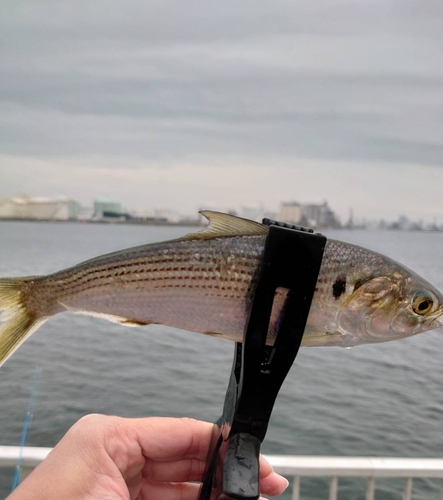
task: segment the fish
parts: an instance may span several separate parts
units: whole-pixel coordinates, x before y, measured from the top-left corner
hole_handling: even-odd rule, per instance
[[[242,341],[260,270],[269,226],[221,212],[201,211],[210,223],[203,231],[190,234],[178,239],[135,247],[103,255],[50,275],[0,279],[0,365],[4,363],[23,342],[47,320],[58,313],[73,312],[101,318],[127,326],[159,324],[205,334],[238,342]],[[404,338],[443,326],[443,296],[435,287],[404,266],[376,252],[351,244],[327,238],[323,257],[302,342],[302,346],[336,346],[349,347],[361,344],[384,342]],[[266,344],[273,345],[287,297],[284,289],[276,289]]]

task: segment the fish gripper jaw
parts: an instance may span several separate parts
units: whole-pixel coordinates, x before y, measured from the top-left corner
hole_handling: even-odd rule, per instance
[[[315,290],[326,243],[326,237],[309,229],[265,219],[262,223],[269,226],[269,231],[265,244],[262,262],[242,343],[236,343],[233,363],[222,415],[214,427],[213,438],[198,500],[209,500],[213,498],[220,500],[256,500],[260,497],[259,464],[260,446],[265,436],[274,404],[281,386],[297,355],[301,343]],[[272,310],[277,289],[285,295],[285,302],[280,314],[278,330],[272,345],[266,345]]]

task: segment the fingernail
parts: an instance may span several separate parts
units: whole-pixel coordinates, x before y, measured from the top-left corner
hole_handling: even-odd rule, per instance
[[[280,485],[284,492],[285,489],[286,490],[289,484],[289,481],[284,477],[279,474],[275,473],[275,474],[278,478]]]

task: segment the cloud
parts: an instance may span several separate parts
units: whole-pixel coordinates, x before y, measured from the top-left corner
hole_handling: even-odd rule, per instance
[[[66,2],[22,0],[8,4],[0,20],[0,31],[5,42],[0,50],[0,138],[1,170],[11,169],[0,193],[6,197],[14,185],[29,185],[24,178],[14,178],[33,164],[57,166],[55,177],[34,179],[33,190],[67,192],[66,178],[76,178],[76,171],[95,179],[114,168],[108,179],[115,179],[115,197],[124,181],[115,173],[122,171],[131,180],[133,169],[145,172],[148,177],[164,170],[175,172],[184,184],[188,178],[204,191],[198,179],[223,178],[214,174],[220,167],[230,172],[256,167],[259,173],[266,164],[271,172],[298,172],[296,165],[324,165],[323,175],[333,165],[351,202],[353,198],[349,169],[352,164],[364,185],[368,171],[391,170],[394,179],[400,167],[407,171],[420,165],[434,174],[434,168],[443,166],[443,77],[441,24],[443,7],[439,1],[396,0],[347,2],[339,0],[255,2],[239,2],[175,1],[107,0]],[[256,200],[272,197],[263,185],[257,187]],[[74,197],[85,198],[83,185],[77,184],[79,190]],[[186,165],[188,176],[178,175]],[[206,186],[208,192],[214,193],[214,187]]]

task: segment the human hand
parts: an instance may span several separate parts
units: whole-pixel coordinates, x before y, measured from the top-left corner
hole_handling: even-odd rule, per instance
[[[89,415],[79,420],[65,435],[41,465],[9,496],[8,500],[196,500],[200,485],[189,481],[201,481],[213,432],[213,424],[190,419],[156,418],[130,419],[100,415]],[[263,495],[280,495],[288,485],[287,480],[274,472],[271,466],[261,457],[260,468],[260,483]]]

